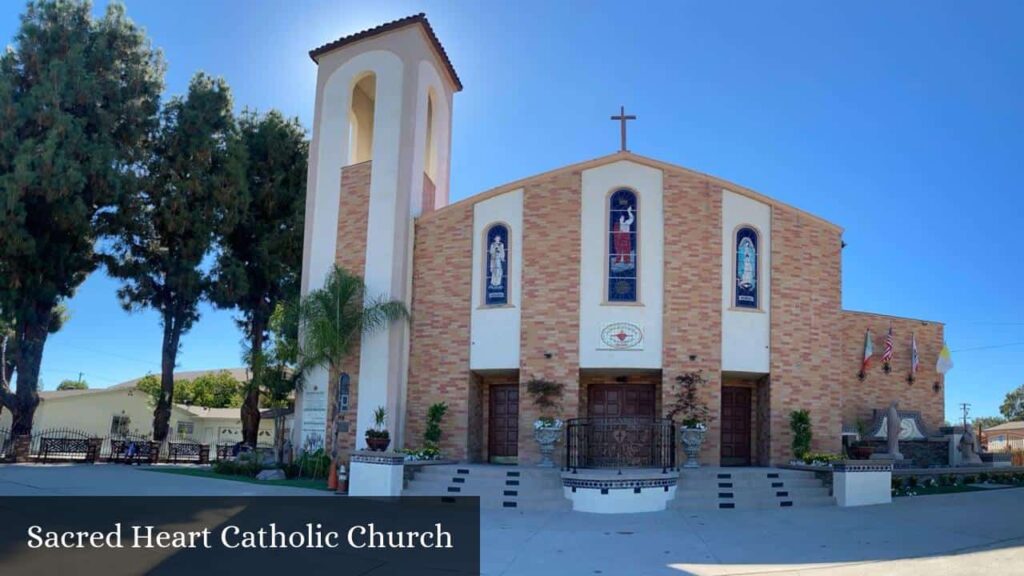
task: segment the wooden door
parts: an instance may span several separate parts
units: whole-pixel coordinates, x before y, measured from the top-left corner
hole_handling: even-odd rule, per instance
[[[588,387],[588,416],[592,418],[607,417],[632,416],[648,417],[653,418],[655,413],[655,388],[653,384],[619,384],[593,384]]]
[[[655,386],[647,384],[593,384],[588,387],[588,400],[587,409],[589,421],[586,431],[587,451],[585,461],[587,466],[598,467],[611,467],[620,466],[635,467],[650,466],[655,448],[653,432],[651,425],[655,412]]]
[[[518,396],[519,388],[517,384],[490,385],[489,392],[490,401],[489,406],[488,456],[491,461],[500,462],[514,462],[518,454]]]
[[[739,387],[722,387],[721,420],[721,466],[747,466],[751,464],[751,389]]]

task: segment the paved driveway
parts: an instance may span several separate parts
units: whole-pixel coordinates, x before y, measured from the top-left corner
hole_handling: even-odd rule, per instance
[[[627,575],[814,574],[875,575],[892,574],[1024,574],[1024,488],[898,499],[891,505],[844,509],[835,507],[752,510],[670,511],[659,513],[627,515],[599,515],[561,512],[508,514],[500,510],[484,512],[483,553],[485,575],[534,576],[563,574],[586,575]]]
[[[647,575],[796,574],[888,575],[933,574],[1024,574],[1024,489],[1004,490],[897,499],[892,505],[849,509],[835,507],[746,511],[740,510],[682,511],[629,515],[598,515],[564,512],[522,512],[510,510],[486,510],[482,512],[483,573],[492,576],[596,575],[637,576]],[[322,491],[277,487],[152,472],[117,465],[61,466],[0,465],[0,496],[33,495],[329,495]]]

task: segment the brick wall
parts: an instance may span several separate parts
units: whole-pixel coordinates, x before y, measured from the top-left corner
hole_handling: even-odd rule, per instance
[[[842,342],[840,330],[841,284],[841,237],[837,230],[791,209],[772,207],[771,355],[769,391],[772,415],[770,425],[772,463],[787,463],[792,457],[789,418],[791,411],[806,408],[810,412],[813,434],[812,451],[839,452],[841,444],[842,373],[838,360]]]
[[[339,207],[339,221],[337,229],[336,264],[359,276],[364,275],[370,180],[372,163],[368,161],[358,164],[344,167],[342,171]],[[349,425],[349,430],[340,434],[338,438],[339,447],[343,453],[355,448],[356,432],[356,422],[360,348],[358,340],[349,356],[342,365],[342,370],[350,374],[350,389],[349,410],[345,417]],[[328,430],[334,419],[334,398],[336,398],[339,374],[333,372],[330,376],[328,400]],[[328,444],[333,440],[328,434]]]
[[[526,390],[526,381],[536,376],[566,384],[562,405],[562,417],[577,416],[579,391],[579,311],[581,180],[581,172],[574,170],[534,179],[524,187],[523,254],[520,379],[519,464],[529,464],[539,462],[539,451],[533,436],[533,423],[540,414]]]
[[[892,400],[898,401],[901,410],[919,410],[929,433],[933,433],[944,423],[944,378],[935,371],[935,365],[943,343],[944,328],[941,323],[931,322],[866,313],[843,311],[841,315],[841,355],[838,360],[842,390],[842,414],[844,423],[853,427],[859,419],[870,422],[872,409],[886,409]],[[856,378],[861,366],[865,331],[870,328],[874,344],[875,356],[863,382]],[[884,372],[881,357],[890,322],[893,328],[894,354],[889,375]],[[906,381],[911,367],[911,333],[916,333],[920,362],[915,381],[911,384]],[[935,382],[939,382],[939,391],[934,390]]]
[[[443,431],[441,447],[446,456],[457,459],[468,459],[472,376],[469,370],[473,213],[472,205],[466,202],[420,218],[415,228],[410,356],[407,394],[406,447],[421,448],[427,410],[431,404],[442,401],[448,403],[448,411],[441,425]]]
[[[662,407],[665,414],[677,400],[680,391],[676,379],[681,373],[701,370],[709,383],[699,394],[710,408],[711,420],[701,455],[702,463],[717,466],[720,457],[721,349],[722,308],[721,301],[721,245],[722,199],[720,188],[713,187],[706,178],[682,171],[666,170],[664,176],[664,228],[665,234]],[[682,462],[682,448],[676,456]]]

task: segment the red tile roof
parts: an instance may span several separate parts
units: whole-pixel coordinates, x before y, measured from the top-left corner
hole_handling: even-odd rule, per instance
[[[347,36],[343,37],[309,51],[309,56],[314,62],[318,62],[318,57],[335,49],[372,37],[410,25],[421,24],[424,28],[428,37],[444,63],[456,87],[456,91],[461,91],[463,86],[443,46],[430,25],[424,13],[420,13],[396,20]]]

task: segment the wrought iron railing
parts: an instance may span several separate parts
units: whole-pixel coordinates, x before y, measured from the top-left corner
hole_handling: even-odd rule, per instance
[[[675,426],[671,419],[640,417],[596,417],[569,419],[566,426],[566,469],[573,471],[582,468],[660,468],[664,471],[675,468]]]

